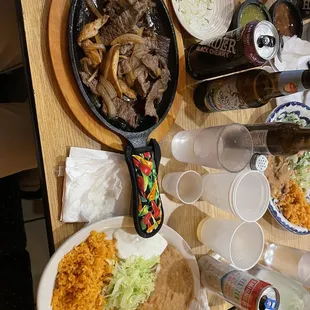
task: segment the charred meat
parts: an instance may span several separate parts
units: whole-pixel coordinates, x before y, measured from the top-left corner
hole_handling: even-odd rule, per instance
[[[139,125],[140,119],[146,116],[152,117],[158,122],[157,109],[170,80],[170,73],[168,69],[168,59],[170,44],[170,39],[156,34],[148,12],[154,4],[149,0],[107,0],[104,9],[99,10],[91,0],[86,0],[87,4],[94,15],[94,20],[83,27],[76,41],[83,50],[85,55],[81,60],[80,76],[82,81],[101,102],[101,113],[107,116],[111,119],[120,120],[135,130]]]

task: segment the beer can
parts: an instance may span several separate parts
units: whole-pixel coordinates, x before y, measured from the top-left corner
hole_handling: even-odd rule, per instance
[[[207,255],[200,258],[198,261],[201,277],[201,285],[209,289],[237,307],[244,310],[275,310],[279,309],[280,301],[280,295],[278,290],[270,284],[258,279],[246,272],[234,269],[234,268]]]
[[[187,60],[187,69],[191,76],[198,80],[202,80],[243,70],[264,65],[268,61],[274,58],[280,50],[280,39],[277,31],[274,25],[267,21],[253,21],[242,27],[236,29],[225,34],[193,45],[188,49],[186,58]]]
[[[232,301],[238,305],[245,309],[253,310],[278,309],[279,301],[279,294],[278,290],[268,283],[260,280],[244,272],[236,270],[233,270],[224,275],[221,280],[222,291],[225,298]]]

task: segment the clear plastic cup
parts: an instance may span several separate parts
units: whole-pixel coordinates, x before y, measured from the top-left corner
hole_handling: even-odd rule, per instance
[[[215,173],[203,175],[203,188],[202,199],[225,211],[229,212],[246,222],[256,222],[264,215],[268,207],[270,196],[270,186],[266,177],[258,171],[254,171],[244,171],[237,174],[229,173]]]
[[[171,145],[173,156],[179,161],[188,163],[197,164],[222,170],[226,170],[230,172],[238,172],[244,169],[249,162],[253,154],[253,141],[250,133],[244,125],[238,124],[230,124],[232,125],[219,126],[196,130],[182,131],[175,135]]]
[[[185,204],[190,204],[194,203],[201,197],[202,191],[202,179],[200,175],[196,171],[188,170],[190,171],[169,173],[165,175],[162,181],[162,187],[165,192],[173,196],[178,199]]]
[[[238,220],[227,220],[211,218],[203,219],[198,227],[197,232],[198,239],[205,245],[224,258],[238,269],[245,271],[250,269],[257,264],[262,254],[264,247],[264,234],[261,227],[257,222],[249,223]]]

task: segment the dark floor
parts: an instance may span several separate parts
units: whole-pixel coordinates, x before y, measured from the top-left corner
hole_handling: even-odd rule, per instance
[[[42,208],[40,201],[33,202],[29,201],[21,201],[18,180],[18,176],[15,175],[0,179],[0,309],[3,310],[35,310],[35,296],[39,279],[42,272],[49,258],[45,224]]]
[[[49,260],[49,256],[48,243],[43,210],[42,200],[31,201],[27,200],[22,200],[22,205],[24,217],[25,224],[25,228],[27,239],[27,249],[30,255],[31,262],[31,266],[33,281],[33,286],[34,294],[36,297],[37,288],[40,278],[45,266]]]

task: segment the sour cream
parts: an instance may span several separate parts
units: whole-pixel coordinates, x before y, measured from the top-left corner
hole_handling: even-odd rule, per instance
[[[136,234],[135,230],[130,228],[124,229],[118,229],[113,232],[113,237],[116,241],[116,247],[118,251],[118,255],[120,259],[126,259],[133,255],[137,256],[141,256],[145,258],[145,259],[149,259],[154,256],[159,256],[163,253],[166,248],[168,244],[165,238],[158,234],[150,238],[145,239]]]

